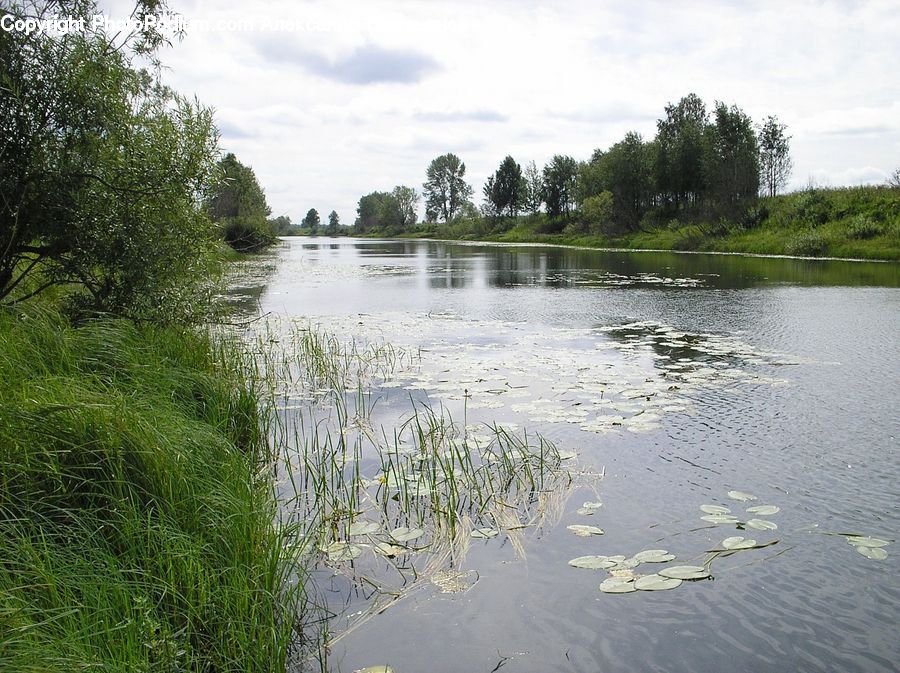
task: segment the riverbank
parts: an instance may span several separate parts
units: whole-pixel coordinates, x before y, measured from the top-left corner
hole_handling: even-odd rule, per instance
[[[538,243],[594,248],[729,253],[801,257],[900,261],[900,190],[878,187],[857,187],[840,189],[814,189],[761,200],[740,222],[686,222],[674,218],[664,223],[647,222],[639,231],[604,235],[573,219],[569,224],[554,224],[541,215],[494,222],[487,220],[463,221],[446,225],[422,225],[398,237],[491,241],[505,243]]]
[[[276,505],[266,467],[272,457],[265,433],[265,412],[238,349],[195,329],[134,324],[123,320],[98,320],[75,326],[52,311],[4,309],[0,311],[0,531],[4,543],[0,568],[0,660],[5,671],[66,670],[283,671],[292,641],[299,588],[291,583],[285,532],[276,522]]]

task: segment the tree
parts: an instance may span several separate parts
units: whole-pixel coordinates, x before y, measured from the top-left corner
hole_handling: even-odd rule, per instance
[[[677,105],[670,104],[665,107],[666,119],[657,121],[657,141],[658,147],[655,170],[657,187],[665,200],[673,202],[676,207],[700,201],[704,194],[706,186],[703,173],[704,140],[708,120],[705,105],[697,95],[692,93],[682,98]]]
[[[292,224],[290,217],[285,215],[281,215],[268,221],[268,225],[271,231],[277,236],[292,235],[297,227]]]
[[[900,189],[900,167],[892,173],[888,180],[887,184],[890,188],[895,189]]]
[[[154,73],[133,66],[135,58],[155,60],[155,48],[165,40],[148,22],[143,30],[120,37],[94,27],[90,18],[100,12],[93,1],[4,4],[3,14],[18,19],[42,19],[60,14],[85,21],[85,29],[59,34],[0,30],[0,302],[22,302],[54,285],[70,285],[74,291],[70,300],[78,311],[98,311],[154,320],[189,319],[208,304],[215,238],[214,229],[198,204],[214,173],[218,139],[210,110],[162,85]],[[135,7],[135,15],[159,17],[166,12],[165,2],[142,0]]]
[[[483,201],[482,212],[485,217],[492,218],[498,217],[501,214],[496,205],[495,196],[495,186],[496,180],[495,175],[489,175],[482,189]]]
[[[367,233],[373,230],[380,230],[389,235],[402,232],[406,215],[403,213],[401,204],[392,193],[375,191],[360,198],[357,210],[358,214],[355,225],[357,232],[362,233]]]
[[[440,218],[445,222],[450,222],[458,215],[463,204],[470,199],[473,193],[472,187],[465,182],[465,165],[455,154],[449,153],[433,159],[426,172],[427,179],[423,186],[426,203],[426,215],[430,222]]]
[[[525,199],[526,186],[523,177],[521,167],[511,156],[507,156],[501,163],[498,169],[489,180],[490,184],[489,193],[485,191],[485,196],[491,203],[497,215],[515,217],[518,213]]]
[[[573,157],[561,155],[555,155],[551,161],[543,168],[543,197],[547,208],[547,212],[550,217],[557,217],[561,215],[568,216],[575,203],[576,183],[578,164]]]
[[[594,233],[610,233],[610,227],[612,221],[614,206],[614,198],[612,193],[608,191],[604,191],[589,197],[584,200],[581,210],[583,218],[589,230]]]
[[[252,169],[238,161],[233,153],[228,153],[217,164],[217,179],[207,191],[204,206],[207,216],[220,227],[224,240],[236,250],[252,250],[274,242],[275,233],[265,219],[272,212],[266,201],[264,193]]]
[[[393,188],[391,195],[396,201],[400,210],[401,220],[401,226],[404,228],[414,227],[418,219],[418,205],[420,197],[417,191],[413,188],[401,185]]]
[[[633,229],[637,226],[643,215],[651,206],[654,200],[653,177],[653,149],[651,145],[644,142],[639,133],[629,132],[622,141],[615,144],[606,152],[595,152],[591,164],[592,170],[583,169],[583,181],[593,176],[594,195],[607,191],[613,195],[614,217],[624,228]]]
[[[331,236],[337,235],[340,230],[340,221],[339,216],[335,210],[332,210],[328,216],[328,224],[326,229],[326,233]]]
[[[760,171],[758,143],[751,119],[741,109],[734,105],[730,107],[721,102],[716,102],[713,115],[714,121],[707,130],[705,177],[713,205],[722,214],[733,216],[746,207],[748,201],[758,196]]]
[[[769,116],[758,130],[759,160],[759,166],[761,187],[768,196],[773,197],[777,194],[779,190],[785,187],[792,171],[793,165],[790,157],[789,146],[790,136],[785,134],[786,126],[778,121],[777,117]]]
[[[542,192],[543,178],[542,174],[537,167],[535,161],[532,160],[526,167],[523,174],[523,178],[525,185],[523,204],[526,210],[533,215],[539,213],[543,200]]]
[[[316,233],[320,223],[320,217],[318,212],[315,208],[311,208],[307,213],[301,222],[301,227],[309,229],[311,233]]]

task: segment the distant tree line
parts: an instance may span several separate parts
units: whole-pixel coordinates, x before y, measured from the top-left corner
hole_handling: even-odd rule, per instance
[[[540,170],[533,160],[523,168],[512,156],[506,156],[481,189],[482,204],[479,210],[472,201],[474,190],[466,181],[466,164],[452,152],[436,158],[427,166],[423,192],[426,224],[447,223],[481,218],[501,227],[521,215],[542,217],[547,233],[573,227],[604,234],[633,231],[650,222],[672,219],[740,219],[760,196],[775,196],[786,186],[792,167],[786,126],[772,115],[757,126],[738,106],[716,101],[711,111],[697,95],[691,94],[666,107],[664,117],[658,120],[655,138],[647,140],[633,131],[607,149],[597,149],[586,162],[567,155],[556,155]],[[416,195],[411,204],[418,203],[418,195],[413,188],[400,186],[389,192],[373,192],[360,198],[354,232],[396,234],[412,228],[416,223],[415,209],[400,193]]]

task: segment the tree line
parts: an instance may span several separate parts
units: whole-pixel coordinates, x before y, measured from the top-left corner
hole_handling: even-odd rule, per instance
[[[373,192],[360,198],[353,232],[396,234],[412,228],[417,223],[415,214],[420,199],[424,200],[426,225],[482,218],[502,227],[521,215],[542,216],[546,232],[560,231],[568,225],[603,234],[632,231],[653,220],[741,218],[761,195],[773,197],[783,190],[791,173],[790,138],[785,125],[772,115],[757,126],[741,108],[716,101],[710,111],[696,93],[666,106],[664,116],[658,120],[655,137],[648,140],[633,131],[607,149],[597,149],[586,162],[567,155],[556,155],[540,169],[533,160],[523,168],[512,156],[506,156],[482,187],[480,208],[473,201],[474,189],[466,181],[466,164],[453,152],[437,157],[428,165],[421,195],[413,188],[401,185],[388,192]]]

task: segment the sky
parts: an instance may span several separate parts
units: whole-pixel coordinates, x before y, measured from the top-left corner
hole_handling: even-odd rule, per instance
[[[349,2],[170,0],[171,7],[187,21],[186,36],[161,52],[165,82],[214,109],[223,149],[254,169],[275,215],[288,215],[296,223],[314,206],[324,218],[334,208],[345,225],[354,222],[359,196],[403,184],[421,189],[431,159],[450,151],[462,157],[479,203],[483,183],[509,153],[523,166],[534,159],[539,168],[557,153],[587,160],[595,148],[605,149],[633,130],[651,139],[666,105],[694,92],[711,108],[716,100],[740,106],[756,123],[773,114],[788,126],[794,168],[789,189],[884,182],[900,163],[900,1],[733,0],[586,2],[477,1]],[[112,18],[125,18],[130,6],[121,0],[106,0],[100,8]]]

